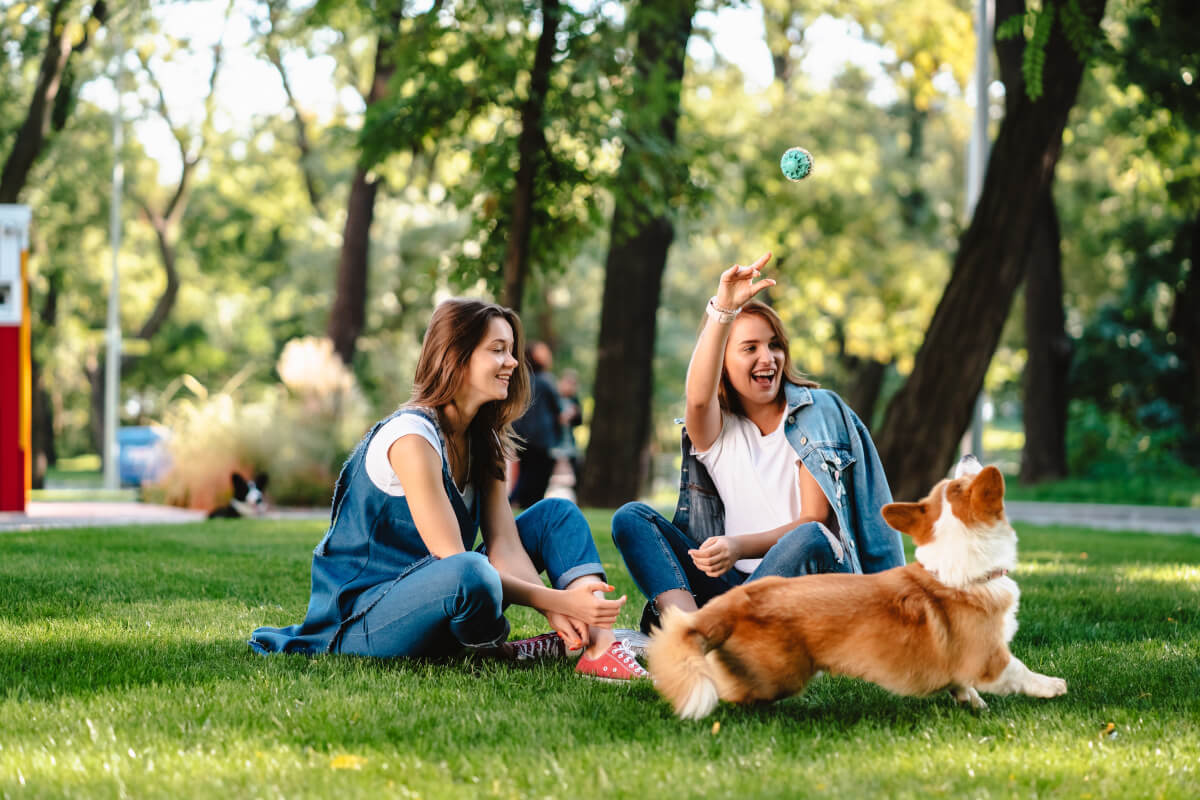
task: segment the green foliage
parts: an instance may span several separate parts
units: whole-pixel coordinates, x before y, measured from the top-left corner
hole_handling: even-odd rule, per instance
[[[1000,41],[1022,37],[1027,40],[1023,50],[1021,67],[1025,90],[1030,99],[1036,101],[1043,93],[1045,54],[1056,19],[1066,41],[1078,57],[1086,64],[1098,54],[1111,51],[1102,31],[1091,22],[1077,0],[1043,0],[1039,7],[1027,7],[1024,14],[1016,14],[998,23],[994,37]]]
[[[1104,409],[1087,400],[1073,400],[1070,407],[1068,435],[1068,452],[1072,474],[1081,478],[1108,479],[1130,477],[1131,465],[1136,465],[1136,471],[1155,479],[1197,479],[1196,472],[1180,461],[1178,443],[1185,432],[1168,403],[1155,401],[1136,407],[1137,418],[1132,420],[1115,411]]]
[[[1032,100],[1037,100],[1042,95],[1042,82],[1045,59],[1045,49],[1049,41],[1054,20],[1053,5],[1038,12],[1033,23],[1033,31],[1022,54],[1022,75],[1026,92]]]
[[[1193,471],[1183,471],[1169,477],[1139,470],[1127,475],[1103,478],[1091,476],[1048,481],[1030,486],[1019,485],[1017,476],[1013,475],[1008,482],[1007,498],[1014,501],[1038,501],[1056,503],[1091,503],[1200,508],[1200,475]]]
[[[288,342],[276,367],[282,382],[254,399],[245,398],[237,383],[211,394],[194,379],[182,381],[192,394],[172,401],[163,415],[163,423],[170,431],[171,469],[146,494],[161,502],[210,510],[229,499],[231,471],[253,474],[265,471],[270,475],[270,495],[275,504],[297,506],[320,506],[328,503],[339,467],[369,424],[365,404],[349,371],[336,356],[328,339],[304,339]]]
[[[1037,12],[1028,8],[1024,14],[1016,14],[1000,22],[996,27],[995,38],[1000,41],[1004,41],[1024,35],[1025,28],[1030,26]]]
[[[469,214],[470,226],[451,248],[452,282],[461,289],[498,294],[512,210],[521,108],[528,95],[529,75],[541,24],[539,3],[512,1],[498,4],[462,3],[434,21],[425,16],[404,20],[390,54],[395,68],[387,95],[368,111],[360,136],[365,164],[423,164],[429,177],[428,187],[448,187],[447,201]],[[604,225],[604,183],[617,164],[612,144],[616,89],[622,74],[622,30],[596,9],[582,10],[563,5],[543,119],[544,147],[535,155],[539,162],[534,192],[530,263],[534,275],[559,276],[584,242]],[[400,181],[421,186],[421,175],[410,168]]]
[[[1076,308],[1076,356],[1071,375],[1071,393],[1089,412],[1080,419],[1097,441],[1132,441],[1163,453],[1196,467],[1200,462],[1200,420],[1193,419],[1194,397],[1190,397],[1191,367],[1170,323],[1177,292],[1184,284],[1193,247],[1193,225],[1200,208],[1200,154],[1195,133],[1200,123],[1200,99],[1186,89],[1185,64],[1200,63],[1200,51],[1182,30],[1200,13],[1193,3],[1159,3],[1134,5],[1115,18],[1112,57],[1097,65],[1086,85],[1067,137],[1057,195],[1064,220],[1064,264],[1072,306]],[[1122,458],[1143,458],[1126,443],[1118,456],[1096,454],[1102,469],[1118,469]]]
[[[1012,648],[1031,668],[1066,677],[1071,693],[1053,700],[988,697],[991,711],[977,715],[956,708],[948,697],[899,698],[861,681],[820,678],[801,696],[752,708],[723,705],[702,724],[676,720],[649,684],[627,687],[585,681],[572,674],[570,661],[522,668],[464,656],[436,661],[253,655],[245,643],[254,627],[299,622],[308,601],[310,559],[324,522],[218,520],[204,524],[4,534],[0,574],[0,793],[40,797],[85,796],[491,797],[561,796],[602,792],[611,797],[651,797],[667,788],[678,797],[780,797],[802,792],[810,797],[1079,797],[1082,788],[1105,797],[1193,797],[1200,788],[1200,703],[1192,687],[1200,677],[1199,540],[1189,537],[1021,527],[1021,624]],[[609,514],[588,514],[611,582],[630,598],[617,624],[634,626],[641,605],[608,535]],[[511,608],[515,637],[541,633],[545,620],[525,609]]]

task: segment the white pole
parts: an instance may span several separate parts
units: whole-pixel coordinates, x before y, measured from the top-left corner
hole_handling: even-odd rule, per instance
[[[111,276],[108,306],[106,337],[103,468],[105,489],[117,489],[119,485],[117,446],[117,434],[120,370],[122,339],[120,327],[119,260],[122,231],[121,216],[123,181],[123,164],[121,158],[123,143],[123,130],[121,86],[123,52],[119,34],[113,38],[117,53],[114,85],[116,89],[116,102],[113,118],[113,161],[110,213]]]
[[[968,221],[973,217],[981,191],[989,155],[990,145],[988,133],[989,115],[990,58],[993,15],[993,0],[978,0],[976,19],[977,48],[974,80],[975,90],[975,112],[969,145],[966,184],[966,214]],[[975,401],[971,424],[960,445],[961,452],[976,454],[982,461],[984,457],[982,440],[983,424],[982,414],[983,396],[982,391]]]
[[[971,135],[969,142],[966,196],[966,213],[969,220],[973,214],[981,191],[990,148],[988,133],[989,119],[990,52],[991,48],[992,0],[979,0],[976,18],[977,46],[975,72],[975,111]]]

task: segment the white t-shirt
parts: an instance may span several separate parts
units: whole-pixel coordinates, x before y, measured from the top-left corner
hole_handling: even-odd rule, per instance
[[[722,430],[708,450],[701,452],[692,447],[692,453],[707,468],[725,507],[725,535],[756,533],[773,529],[797,519],[801,513],[798,456],[786,439],[782,413],[779,423],[771,433],[762,435],[756,425],[747,418],[722,412]],[[761,558],[739,559],[734,565],[741,571],[750,573],[762,562]]]
[[[436,427],[431,420],[420,414],[405,413],[392,419],[380,428],[368,444],[365,463],[368,476],[379,489],[393,496],[404,496],[405,492],[388,459],[388,450],[400,438],[407,435],[418,435],[427,440],[439,454],[444,462],[446,458]],[[458,490],[465,504],[469,509],[474,495],[474,487],[469,483]]]

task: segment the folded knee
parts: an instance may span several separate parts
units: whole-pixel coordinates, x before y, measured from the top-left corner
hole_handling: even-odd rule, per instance
[[[619,549],[637,537],[649,524],[654,512],[647,504],[639,502],[628,502],[619,508],[613,515],[611,529],[613,540]]]
[[[808,522],[794,529],[781,538],[776,546],[782,545],[795,563],[807,566],[809,572],[824,572],[843,571],[846,565],[845,550],[837,537],[825,524],[818,522]]]
[[[500,575],[483,554],[475,552],[463,552],[444,559],[445,564],[455,567],[459,590],[459,595],[469,603],[489,604],[499,608],[503,601],[503,593]]]

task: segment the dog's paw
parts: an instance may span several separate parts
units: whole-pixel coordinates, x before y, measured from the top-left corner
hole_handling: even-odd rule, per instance
[[[960,705],[968,705],[974,710],[985,711],[988,707],[986,703],[975,689],[976,688],[969,687],[955,687],[950,690],[952,695]]]
[[[1067,684],[1065,679],[1033,673],[1032,678],[1024,689],[1026,695],[1042,698],[1050,698],[1060,696],[1067,693]]]

